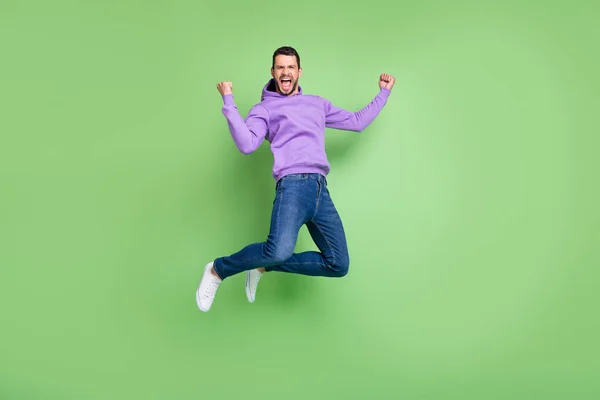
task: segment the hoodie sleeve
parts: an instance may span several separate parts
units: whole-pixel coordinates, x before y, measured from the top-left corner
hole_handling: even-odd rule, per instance
[[[222,108],[222,112],[226,117],[231,135],[238,149],[244,154],[248,154],[253,152],[259,148],[263,141],[268,131],[268,115],[266,109],[258,104],[252,107],[245,120],[241,116],[236,105],[232,94],[223,96],[224,104]]]
[[[390,90],[382,88],[370,103],[359,111],[355,112],[346,111],[333,105],[330,101],[326,100],[326,127],[336,129],[360,132],[364,130],[376,117],[385,105],[390,94]]]

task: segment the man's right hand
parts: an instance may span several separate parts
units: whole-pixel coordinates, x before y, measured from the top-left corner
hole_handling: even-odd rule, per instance
[[[220,92],[222,96],[229,94],[232,94],[232,83],[230,82],[221,82],[217,84],[217,88],[219,92]]]

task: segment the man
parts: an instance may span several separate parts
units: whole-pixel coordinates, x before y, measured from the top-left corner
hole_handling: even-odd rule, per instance
[[[272,78],[263,88],[261,102],[253,106],[245,120],[241,116],[234,102],[231,82],[218,83],[217,88],[222,96],[224,104],[222,110],[227,120],[232,137],[239,150],[246,155],[254,151],[267,139],[274,157],[273,176],[276,181],[276,192],[272,211],[270,231],[266,242],[251,244],[231,256],[218,258],[206,265],[202,279],[196,293],[197,305],[203,311],[209,311],[221,281],[240,272],[246,271],[246,294],[249,301],[254,302],[258,283],[265,272],[276,271],[316,276],[341,277],[348,272],[349,258],[343,226],[329,193],[326,178],[330,168],[325,152],[324,135],[326,127],[361,132],[374,120],[386,103],[396,79],[386,73],[379,77],[379,92],[370,103],[358,112],[350,112],[334,106],[330,101],[317,96],[304,94],[298,82],[302,74],[299,54],[292,47],[281,47],[274,52],[271,73]],[[305,224],[320,252],[293,253],[301,226]]]

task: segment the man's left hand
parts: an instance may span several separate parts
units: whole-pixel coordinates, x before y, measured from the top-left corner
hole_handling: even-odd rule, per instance
[[[395,81],[394,77],[388,74],[382,74],[379,80],[379,84],[380,88],[384,88],[390,90],[391,90],[394,85]]]

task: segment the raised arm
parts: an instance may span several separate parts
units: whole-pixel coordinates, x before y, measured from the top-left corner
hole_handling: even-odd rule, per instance
[[[373,121],[385,105],[395,82],[395,78],[387,74],[382,74],[379,81],[380,91],[370,103],[357,112],[351,112],[335,106],[330,102],[326,100],[326,127],[343,130],[362,132]]]
[[[266,110],[258,104],[252,107],[245,120],[242,118],[234,101],[231,82],[221,82],[216,86],[222,96],[224,104],[222,108],[222,112],[226,117],[231,135],[238,149],[244,154],[248,154],[253,152],[258,149],[264,140],[268,130],[268,115]]]

